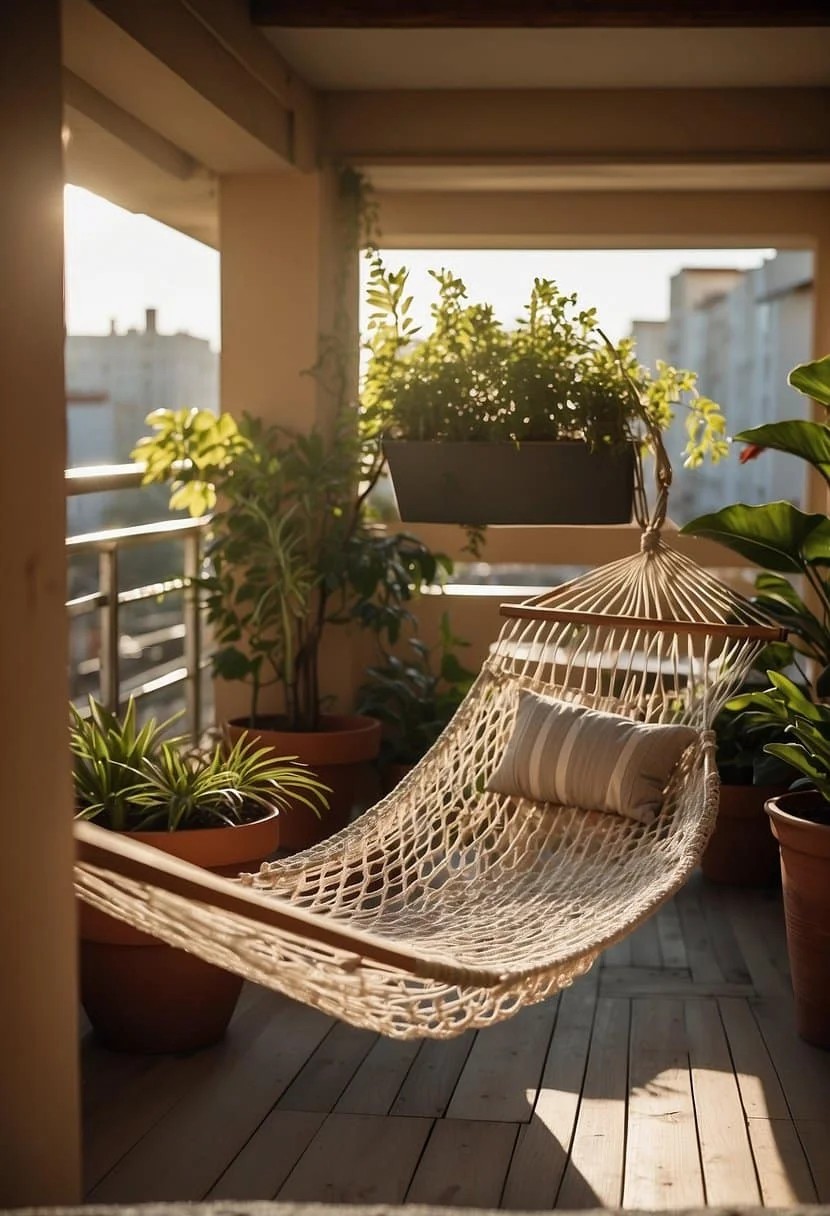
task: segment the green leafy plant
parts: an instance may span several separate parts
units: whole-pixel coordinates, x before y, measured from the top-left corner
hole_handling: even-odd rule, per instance
[[[726,454],[725,421],[718,405],[697,393],[695,374],[660,363],[655,377],[638,363],[631,339],[612,347],[598,327],[595,309],[581,309],[576,296],[563,293],[552,280],[535,279],[529,301],[513,329],[507,329],[497,320],[491,305],[470,303],[464,282],[447,270],[430,272],[438,285],[438,299],[432,308],[432,329],[423,337],[412,316],[407,269],[387,270],[378,254],[372,256],[367,297],[371,310],[366,347],[368,358],[361,399],[364,424],[371,432],[412,439],[515,441],[584,439],[592,446],[622,444],[638,432],[637,396],[652,423],[665,430],[681,402],[688,406],[686,464],[698,466],[707,455],[716,461]]]
[[[809,786],[818,790],[825,802],[830,803],[830,706],[814,701],[807,690],[800,688],[784,674],[772,670],[767,673],[772,686],[769,690],[741,695],[728,703],[729,709],[742,715],[747,729],[757,732],[780,732],[785,736],[784,740],[767,741],[763,751],[799,774]]]
[[[213,658],[215,675],[248,683],[251,692],[250,723],[264,724],[260,695],[265,687],[280,685],[290,730],[317,730],[321,706],[319,651],[324,632],[332,624],[353,622],[373,628],[384,641],[394,645],[404,624],[412,619],[409,604],[422,586],[435,582],[452,564],[406,532],[389,533],[374,524],[368,497],[380,474],[382,460],[377,443],[358,428],[353,412],[340,409],[330,439],[316,429],[298,436],[245,415],[239,420],[195,410],[158,410],[147,419],[153,433],[139,441],[132,456],[146,463],[145,482],[171,482],[171,505],[199,515],[216,505],[210,526],[207,554],[211,568],[200,581],[217,645]]]
[[[804,512],[784,500],[760,505],[734,504],[692,520],[680,531],[709,538],[727,546],[763,568],[756,580],[756,602],[788,630],[792,656],[805,682],[812,684],[816,698],[830,695],[830,520],[826,514]],[[815,468],[830,490],[830,425],[796,418],[760,426],[739,433],[734,439],[749,445],[742,458],[757,459],[767,447],[802,458]],[[830,410],[830,356],[795,368],[789,378],[790,384]],[[787,576],[800,576],[811,594],[805,598]],[[813,666],[816,675],[810,680],[807,665]]]
[[[367,669],[369,678],[358,691],[358,711],[379,718],[384,725],[382,760],[388,763],[407,765],[417,763],[435,742],[457,709],[472,684],[475,674],[462,665],[455,651],[469,644],[453,634],[448,614],[441,617],[439,643],[431,650],[418,636],[407,639],[412,656],[405,659],[393,653],[384,653],[383,662]]]
[[[785,738],[764,742],[764,752],[794,769],[830,802],[830,708],[821,702],[830,694],[830,520],[824,513],[807,513],[784,501],[759,505],[735,504],[691,521],[682,531],[716,540],[765,568],[756,578],[756,601],[788,631],[789,643],[778,650],[778,669],[766,671],[773,687],[765,691],[749,693],[728,702],[727,709],[742,715],[744,727],[755,733],[767,730],[783,731]],[[796,418],[756,427],[736,435],[736,439],[749,445],[742,459],[757,459],[767,447],[799,457],[816,469],[830,490],[830,425]],[[795,367],[788,383],[830,410],[830,357]],[[793,663],[802,681],[801,687],[779,670]],[[810,595],[802,596],[787,576],[802,576]]]
[[[326,806],[326,788],[307,767],[290,757],[275,758],[269,749],[260,749],[243,735],[229,750],[218,744],[211,749],[188,748],[183,737],[165,737],[175,718],[159,723],[152,719],[139,729],[135,701],[131,698],[121,717],[90,699],[88,717],[71,704],[70,740],[77,816],[116,831],[179,830],[246,823],[260,817],[265,810],[290,811],[291,801],[299,801],[319,814]]]
[[[778,719],[755,719],[745,711],[744,703],[733,699],[719,713],[713,724],[716,740],[716,759],[721,783],[729,785],[748,785],[765,786],[786,785],[791,779],[790,770],[780,758],[766,750],[767,743],[786,743],[786,723]],[[762,693],[762,688],[757,687],[744,689],[741,698]]]

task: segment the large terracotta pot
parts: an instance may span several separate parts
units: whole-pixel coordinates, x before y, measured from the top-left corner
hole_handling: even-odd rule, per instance
[[[795,999],[797,1028],[800,1037],[817,1046],[830,1049],[830,809],[815,792],[789,794],[770,800],[766,807],[774,834],[779,843],[789,958]]]
[[[242,979],[183,951],[171,947],[81,902],[80,907],[82,1004],[99,1039],[111,1049],[143,1053],[184,1052],[208,1046],[223,1037],[241,991]],[[254,869],[277,848],[278,822],[275,814],[255,822],[238,826],[164,832],[132,832],[130,838],[220,874],[234,876],[240,871]]]
[[[779,876],[779,857],[777,845],[770,833],[764,808],[767,801],[785,792],[786,786],[721,785],[716,826],[701,860],[701,868],[707,879],[716,883],[747,887],[768,887],[776,884]]]
[[[381,723],[376,719],[360,715],[322,715],[320,731],[299,732],[287,730],[283,718],[264,719],[251,728],[245,718],[232,719],[227,726],[228,739],[234,744],[244,732],[261,746],[270,748],[276,756],[300,758],[329,789],[329,807],[317,816],[311,809],[296,801],[279,818],[279,847],[295,851],[305,849],[338,831],[346,825],[355,802],[363,766],[378,756],[381,737]]]

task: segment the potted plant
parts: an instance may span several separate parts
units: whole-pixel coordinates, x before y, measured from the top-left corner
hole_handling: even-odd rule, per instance
[[[297,800],[313,807],[325,807],[325,787],[296,760],[277,758],[243,738],[229,748],[191,749],[183,738],[166,737],[172,722],[138,724],[135,703],[132,699],[121,717],[90,700],[88,717],[71,705],[71,744],[76,815],[218,873],[233,875],[256,867],[276,850],[278,813],[292,810]],[[171,947],[82,902],[80,914],[82,1003],[96,1032],[106,1045],[121,1050],[160,1052],[193,1050],[217,1041],[225,1031],[241,989],[242,979]]]
[[[358,427],[354,411],[340,408],[330,438],[315,429],[307,434],[292,434],[245,415],[237,422],[227,414],[217,417],[206,411],[157,411],[147,419],[154,433],[138,443],[133,457],[146,463],[145,482],[172,481],[171,507],[187,509],[196,516],[213,509],[207,552],[209,568],[200,581],[216,643],[212,666],[217,677],[246,682],[251,693],[248,714],[229,723],[231,739],[245,729],[279,755],[298,755],[332,789],[325,824],[303,805],[280,825],[280,847],[303,848],[346,824],[361,767],[379,754],[381,723],[364,715],[323,713],[320,674],[320,646],[331,627],[350,623],[370,628],[392,644],[410,615],[409,603],[422,585],[433,582],[444,561],[408,533],[388,533],[373,522],[367,498],[381,471],[382,460],[377,439]]]
[[[444,613],[441,619],[438,645],[431,649],[417,636],[407,639],[411,657],[403,657],[394,653],[384,653],[382,662],[368,668],[368,678],[359,690],[357,703],[359,710],[380,720],[383,726],[380,762],[386,788],[391,789],[411,770],[434,744],[452,717],[472,684],[475,674],[462,665],[455,651],[468,644],[453,634],[448,614]]]
[[[709,881],[737,886],[766,887],[775,885],[779,874],[778,848],[770,832],[764,811],[767,800],[785,792],[791,782],[790,771],[784,762],[764,750],[766,742],[785,742],[784,726],[778,722],[758,724],[746,710],[735,706],[733,701],[724,708],[713,722],[717,747],[716,757],[720,783],[720,797],[716,826],[701,859],[702,871]],[[770,664],[787,648],[781,643],[765,648],[763,663]],[[759,690],[756,680],[755,688],[747,686],[743,693]]]
[[[595,310],[580,308],[575,295],[566,295],[550,280],[536,279],[526,308],[513,329],[503,327],[490,305],[468,303],[466,285],[449,271],[431,272],[439,287],[431,331],[423,337],[413,321],[405,268],[392,273],[373,255],[367,296],[371,308],[362,399],[363,415],[382,435],[402,519],[471,524],[611,524],[631,521],[635,478],[635,442],[639,434],[638,398],[650,421],[663,430],[672,420],[674,406],[683,400],[689,405],[687,463],[698,464],[708,453],[715,461],[726,452],[725,423],[718,405],[697,394],[695,374],[659,363],[655,377],[639,364],[630,338],[613,347],[598,328]]]
[[[779,841],[789,950],[799,1033],[810,1042],[830,1048],[830,744],[830,708],[824,702],[830,692],[830,520],[824,512],[805,513],[784,501],[753,506],[738,503],[692,521],[682,531],[713,538],[766,568],[756,581],[759,602],[789,630],[802,687],[779,672],[769,671],[772,689],[738,698],[732,706],[754,715],[757,725],[776,725],[786,731],[787,741],[767,743],[764,750],[788,764],[799,775],[798,790],[767,802],[774,837]],[[830,426],[825,422],[794,419],[752,428],[735,437],[748,444],[741,459],[755,459],[768,447],[806,459],[830,488]],[[793,369],[789,383],[826,409],[830,409],[830,356]],[[802,577],[810,593],[803,597],[786,575]]]

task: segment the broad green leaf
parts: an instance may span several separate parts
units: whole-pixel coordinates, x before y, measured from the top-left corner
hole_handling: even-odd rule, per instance
[[[740,432],[734,436],[735,441],[752,444],[790,454],[806,460],[830,482],[830,427],[824,424],[805,420],[793,419],[763,425]]]
[[[774,571],[800,573],[809,564],[830,563],[830,521],[825,515],[804,513],[788,502],[780,501],[761,505],[733,504],[713,513],[701,516],[683,526],[680,533],[706,537],[734,550],[755,563]]]
[[[825,406],[830,407],[830,354],[818,360],[799,365],[790,372],[788,379],[790,385],[813,400]]]

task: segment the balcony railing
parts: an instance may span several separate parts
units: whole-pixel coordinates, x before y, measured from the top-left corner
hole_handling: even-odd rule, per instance
[[[96,614],[99,632],[98,657],[85,663],[85,674],[91,674],[97,666],[99,677],[99,700],[108,708],[117,712],[127,694],[139,700],[177,685],[184,685],[187,726],[194,741],[199,738],[203,729],[203,670],[209,665],[210,657],[202,652],[202,605],[196,581],[201,568],[203,535],[209,516],[194,519],[167,519],[131,527],[107,529],[68,536],[66,542],[68,555],[97,554],[97,589],[70,599],[66,603],[69,621]],[[123,679],[121,608],[180,591],[184,597],[183,622],[144,636],[144,642],[159,644],[182,639],[182,652],[179,658],[143,672],[136,678]],[[153,545],[172,540],[183,541],[182,575],[121,590],[119,576],[120,556],[127,547]],[[143,468],[139,464],[68,469],[65,477],[66,497],[137,488],[142,483]]]

